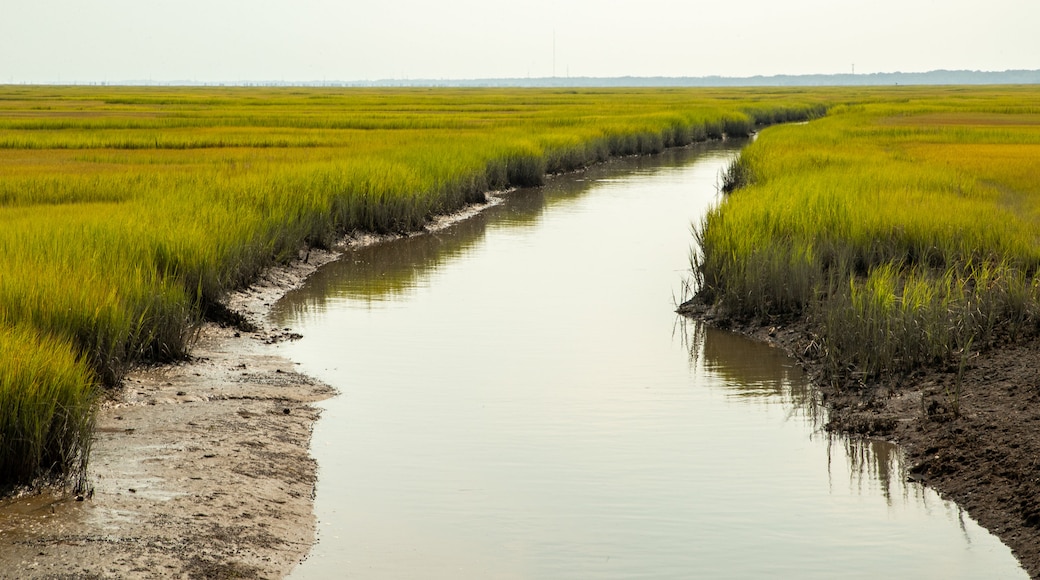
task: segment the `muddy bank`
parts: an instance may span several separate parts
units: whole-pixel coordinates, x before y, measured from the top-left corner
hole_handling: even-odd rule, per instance
[[[229,297],[227,308],[242,315],[257,328],[249,332],[212,324],[204,325],[190,362],[135,371],[100,409],[89,474],[92,491],[77,498],[50,493],[0,500],[0,578],[282,578],[309,552],[315,537],[313,498],[317,465],[309,454],[311,433],[320,411],[310,404],[334,395],[333,389],[295,371],[293,362],[277,355],[271,344],[299,338],[290,328],[271,328],[266,318],[272,304],[319,268],[353,247],[389,241],[401,236],[354,235],[344,239],[333,251],[311,250],[291,266],[272,268],[252,286]],[[493,194],[488,202],[433,221],[424,231],[439,230],[501,201]]]
[[[269,353],[264,344],[293,338],[290,332],[261,327],[256,332],[246,333],[206,324],[190,362],[134,372],[100,409],[90,468],[92,491],[80,500],[52,495],[5,500],[0,519],[0,550],[4,563],[2,578],[279,578],[288,573],[308,550],[315,536],[312,497],[317,467],[308,454],[311,430],[319,412],[309,404],[332,395],[333,390],[293,371],[293,363]],[[252,289],[232,300],[251,306],[254,323],[263,323],[259,313],[290,285],[303,280],[305,269],[272,272]]]
[[[1040,364],[1040,336],[1015,341],[973,357],[962,371],[956,366],[920,370],[908,377],[892,378],[874,384],[838,387],[822,380],[821,366],[813,354],[814,336],[811,325],[805,320],[735,322],[700,306],[684,305],[679,312],[716,326],[745,334],[783,349],[799,360],[815,382],[829,410],[828,430],[894,441],[906,452],[909,479],[922,482],[965,508],[974,519],[1009,546],[1031,577],[1040,579]]]

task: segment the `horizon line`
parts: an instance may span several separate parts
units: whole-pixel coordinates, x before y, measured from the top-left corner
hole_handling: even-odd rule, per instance
[[[851,84],[874,84],[861,81],[891,77],[918,77],[948,75],[968,78],[959,80],[963,82],[974,78],[1018,75],[1026,75],[1029,79],[1018,79],[1014,84],[1040,84],[1040,69],[973,70],[969,69],[934,69],[921,72],[907,72],[903,71],[881,72],[806,73],[796,74],[785,73],[742,76],[713,75],[687,76],[654,75],[586,76],[496,77],[439,78],[433,77],[364,79],[347,80],[335,79],[290,80],[278,79],[203,80],[187,79],[158,80],[154,79],[124,79],[116,81],[102,80],[43,81],[11,80],[0,85],[13,86],[265,86],[361,87],[426,86],[430,87],[491,86],[611,87],[630,86],[739,86],[752,81],[788,81],[828,79],[850,81],[860,81]],[[625,81],[638,83],[634,85],[618,84]],[[956,82],[939,82],[933,84],[959,84]],[[568,81],[581,83],[569,86]]]

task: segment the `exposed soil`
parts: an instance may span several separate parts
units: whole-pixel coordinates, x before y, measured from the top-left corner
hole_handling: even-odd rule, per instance
[[[311,250],[291,266],[272,268],[251,287],[228,298],[227,310],[241,315],[256,328],[249,332],[211,323],[204,326],[190,362],[135,371],[100,409],[89,474],[92,491],[78,498],[59,493],[41,493],[0,500],[0,578],[79,579],[112,578],[283,578],[307,555],[315,539],[313,500],[317,464],[309,455],[310,436],[320,411],[311,404],[333,395],[335,390],[294,371],[294,363],[277,355],[268,345],[301,337],[288,328],[272,328],[266,318],[272,304],[321,266],[337,258],[345,249],[394,239],[401,236],[354,235],[331,251]],[[434,220],[425,231],[440,230],[501,200],[493,195],[487,204],[470,206],[461,212]]]
[[[719,327],[730,329],[785,349],[799,360],[816,382],[829,411],[828,430],[894,441],[904,448],[908,466],[907,479],[924,483],[966,509],[973,518],[1008,545],[1031,577],[1040,579],[1040,337],[1015,340],[971,358],[961,374],[959,366],[919,370],[910,377],[892,377],[875,384],[838,387],[822,379],[821,366],[811,353],[814,336],[806,320],[734,322],[700,306],[683,307],[684,313]]]
[[[308,453],[311,430],[320,412],[309,404],[333,395],[332,389],[293,371],[294,364],[270,353],[264,344],[293,338],[289,331],[262,327],[263,318],[250,316],[260,330],[248,333],[207,323],[190,362],[134,372],[100,409],[90,468],[91,492],[80,501],[54,493],[11,499],[0,511],[0,552],[3,562],[0,578],[279,578],[285,576],[309,549],[315,536],[312,498],[316,475],[315,463]],[[301,270],[274,271],[252,290],[234,298],[257,311],[276,300],[286,286],[303,279]]]

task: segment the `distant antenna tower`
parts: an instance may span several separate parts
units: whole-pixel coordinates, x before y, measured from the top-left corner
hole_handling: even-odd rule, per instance
[[[554,27],[553,32],[553,62],[552,75],[554,79],[556,76],[556,30]]]
[[[852,75],[855,75],[855,65],[853,62],[852,67]]]

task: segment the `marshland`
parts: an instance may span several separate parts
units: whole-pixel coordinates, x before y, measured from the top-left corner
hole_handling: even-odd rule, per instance
[[[1036,331],[1040,304],[1040,249],[1037,226],[1040,215],[1040,180],[1037,173],[1040,148],[1040,110],[1033,103],[1035,88],[977,90],[889,90],[883,94],[900,100],[877,99],[831,107],[828,116],[813,123],[773,128],[743,152],[741,158],[727,170],[726,190],[739,190],[705,215],[697,230],[699,252],[692,259],[700,299],[741,317],[807,316],[816,323],[821,340],[816,347],[834,380],[865,381],[885,373],[909,372],[923,365],[949,363]]]
[[[906,577],[1024,577],[1009,550],[952,504],[904,476],[906,467],[894,445],[825,434],[817,395],[796,361],[778,349],[674,316],[672,291],[679,288],[688,259],[689,221],[715,202],[717,178],[745,141],[731,140],[720,146],[702,146],[616,162],[554,179],[544,187],[513,192],[497,205],[442,232],[351,251],[274,305],[273,322],[304,335],[276,348],[307,374],[337,386],[341,394],[324,402],[311,447],[320,469],[315,498],[318,542],[291,578],[320,578],[341,575],[371,578],[428,577],[584,578],[791,577],[875,577],[879,570],[897,569]],[[604,279],[590,291],[587,280]]]
[[[306,259],[308,249],[330,248],[350,232],[398,234],[421,230],[432,218],[484,200],[488,192],[541,185],[549,175],[568,173],[617,157],[650,154],[705,141],[758,134],[733,163],[720,166],[719,196],[692,220],[690,268],[691,303],[718,324],[749,329],[798,328],[794,347],[821,386],[874,401],[897,392],[877,385],[904,384],[935,369],[952,375],[931,410],[947,424],[970,430],[970,401],[962,397],[961,383],[986,354],[1034,340],[1040,320],[1040,259],[1036,227],[1040,212],[1040,111],[1035,87],[739,89],[613,89],[609,90],[125,88],[0,86],[0,430],[0,482],[9,488],[59,482],[81,492],[92,485],[87,478],[96,409],[116,396],[128,371],[189,358],[203,324],[218,323],[248,331],[249,323],[227,306],[228,293],[247,287],[269,268]]]
[[[734,103],[729,93],[676,91],[371,91],[125,88],[102,92],[88,88],[6,87],[0,94],[0,211],[4,226],[0,234],[0,320],[7,343],[0,357],[2,381],[0,468],[4,485],[27,484],[49,476],[78,478],[87,460],[91,410],[102,389],[115,386],[134,365],[175,361],[186,356],[201,321],[228,317],[220,301],[228,291],[247,285],[268,265],[290,261],[312,246],[327,246],[348,231],[399,232],[415,230],[432,217],[483,199],[486,191],[540,183],[546,173],[572,170],[613,156],[647,153],[730,134],[747,134],[760,122],[816,117],[825,108],[818,96],[795,91],[779,95],[748,93]]]
[[[1035,365],[1040,314],[1040,272],[1038,258],[1040,119],[1034,87],[953,88],[887,88],[869,98],[831,106],[825,119],[767,129],[725,172],[726,199],[707,212],[694,229],[698,245],[691,258],[696,294],[685,310],[782,344],[808,364],[829,403],[832,429],[901,441],[910,456],[912,479],[925,481],[967,506],[987,527],[999,533],[1034,576],[1040,561],[1035,458],[1040,446],[1031,426],[1038,420]]]

